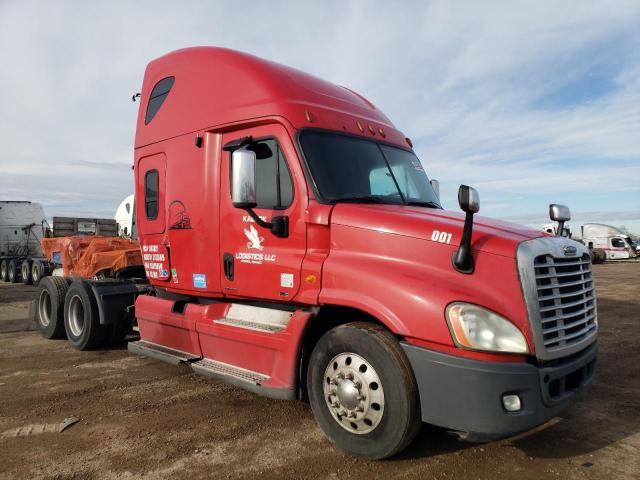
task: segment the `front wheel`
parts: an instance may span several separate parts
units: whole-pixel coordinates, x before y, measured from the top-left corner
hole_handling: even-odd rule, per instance
[[[416,382],[409,363],[395,336],[381,326],[358,322],[336,327],[324,335],[318,342],[311,355],[307,380],[310,403],[317,422],[329,440],[339,448],[353,455],[369,459],[382,459],[395,455],[408,446],[418,433],[421,423],[419,398]]]

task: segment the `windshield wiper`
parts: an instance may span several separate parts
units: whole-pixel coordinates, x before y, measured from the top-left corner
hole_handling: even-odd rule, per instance
[[[431,201],[412,201],[408,200],[405,205],[416,206],[421,206],[425,207],[441,209],[442,207],[438,203]]]

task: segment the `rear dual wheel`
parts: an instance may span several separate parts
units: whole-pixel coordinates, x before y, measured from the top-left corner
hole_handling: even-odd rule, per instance
[[[307,380],[310,403],[315,417],[320,427],[332,443],[353,455],[369,459],[382,459],[395,455],[408,446],[415,437],[421,425],[420,407],[417,386],[411,367],[395,336],[387,330],[374,324],[359,322],[339,326],[325,334],[318,342],[311,355]]]
[[[32,263],[30,260],[26,259],[22,262],[21,267],[21,273],[22,283],[26,285],[28,285],[32,284]]]
[[[37,260],[33,260],[31,267],[31,278],[34,286],[38,286],[38,285],[42,278],[48,276],[50,272],[49,264],[45,261],[40,260],[36,259]]]
[[[76,280],[71,285],[67,291],[64,306],[64,327],[66,332],[67,338],[73,347],[79,350],[85,350],[94,349],[100,347],[104,342],[107,331],[107,326],[99,324],[99,313],[96,300],[90,286],[83,280]]]
[[[44,337],[50,339],[65,338],[64,315],[64,306],[65,298],[68,288],[67,280],[62,277],[55,277],[46,277],[39,283],[36,299],[36,306],[35,315],[38,328]]]
[[[0,281],[7,282],[8,280],[8,260],[4,259],[0,261]]]
[[[10,260],[8,264],[8,281],[12,283],[18,283],[21,279],[21,270],[18,264],[18,260]]]

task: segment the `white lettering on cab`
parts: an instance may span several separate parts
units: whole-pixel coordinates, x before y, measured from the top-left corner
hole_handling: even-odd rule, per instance
[[[435,229],[432,233],[431,240],[436,242],[449,244],[450,242],[452,237],[452,233],[445,232],[441,232]]]

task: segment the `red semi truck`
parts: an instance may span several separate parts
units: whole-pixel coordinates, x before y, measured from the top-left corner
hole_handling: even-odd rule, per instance
[[[336,446],[358,456],[378,460],[398,453],[412,441],[423,422],[448,428],[467,440],[484,441],[508,436],[536,427],[562,412],[592,383],[597,347],[596,301],[587,247],[569,239],[486,218],[474,218],[480,204],[476,190],[462,185],[458,195],[463,214],[445,210],[410,142],[375,106],[358,94],[290,68],[231,50],[201,47],[176,51],[151,62],[145,71],[136,131],[134,161],[137,229],[148,280],[106,281],[73,280],[59,283],[56,306],[43,307],[49,322],[64,322],[66,334],[77,349],[97,346],[109,324],[136,321],[142,339],[129,343],[130,351],[174,363],[187,363],[195,371],[274,398],[308,399],[319,426]],[[569,213],[554,205],[551,218],[566,221]]]

